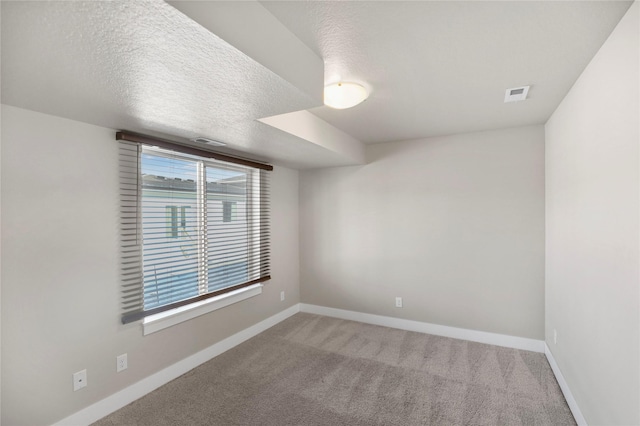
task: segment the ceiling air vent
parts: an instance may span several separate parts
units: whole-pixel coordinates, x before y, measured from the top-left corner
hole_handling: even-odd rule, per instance
[[[212,146],[226,146],[226,143],[215,140],[202,137],[198,137],[191,140],[192,142],[197,143],[201,143],[206,144]]]
[[[504,102],[506,103],[509,102],[522,101],[526,99],[530,86],[521,86],[523,87],[511,88],[506,90]]]

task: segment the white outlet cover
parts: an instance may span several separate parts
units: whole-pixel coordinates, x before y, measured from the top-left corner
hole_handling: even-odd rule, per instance
[[[87,370],[85,369],[80,371],[73,374],[73,391],[77,391],[87,386]]]
[[[117,373],[127,369],[129,367],[128,366],[127,353],[117,356],[116,369]]]
[[[280,296],[280,300],[283,301],[285,300],[285,292],[283,291],[281,291]]]

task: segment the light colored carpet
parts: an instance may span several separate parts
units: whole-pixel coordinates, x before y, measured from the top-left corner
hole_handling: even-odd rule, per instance
[[[348,425],[352,426],[401,425],[574,425],[574,420],[544,355],[536,353],[393,329],[309,314],[299,313],[261,334],[204,364],[153,392],[99,421],[94,425]]]

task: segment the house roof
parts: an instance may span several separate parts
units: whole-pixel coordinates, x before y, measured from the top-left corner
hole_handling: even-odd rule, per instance
[[[196,182],[191,179],[184,179],[172,177],[168,177],[146,174],[142,175],[144,189],[178,192],[189,192],[196,193]],[[235,177],[213,182],[207,182],[207,193],[231,195],[244,195],[246,192],[246,180]]]

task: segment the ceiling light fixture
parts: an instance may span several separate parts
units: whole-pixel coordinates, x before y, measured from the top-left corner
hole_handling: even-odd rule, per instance
[[[365,87],[360,84],[351,82],[339,82],[325,86],[324,93],[324,104],[332,108],[339,109],[343,109],[350,108],[359,104],[368,98],[368,93]]]

